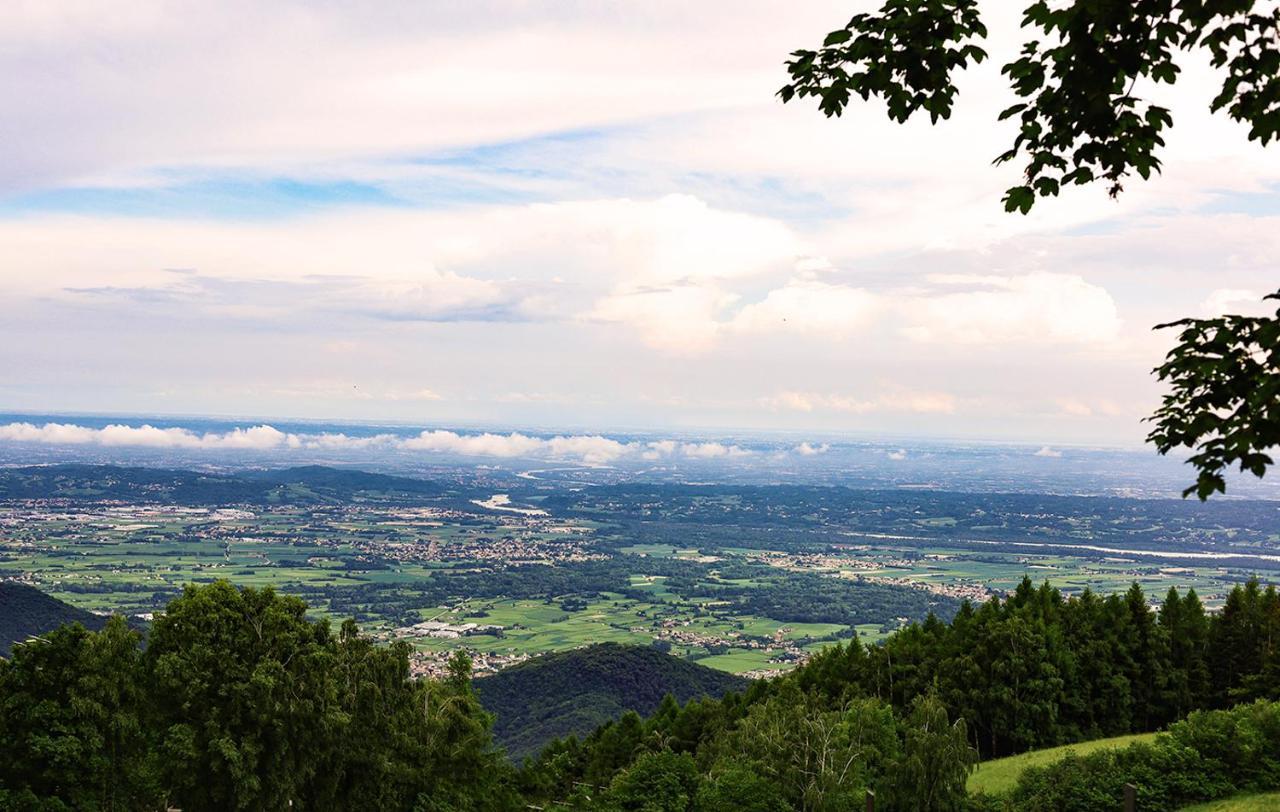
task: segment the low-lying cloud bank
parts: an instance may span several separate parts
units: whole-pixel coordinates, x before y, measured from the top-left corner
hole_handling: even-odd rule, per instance
[[[547,438],[517,433],[501,434],[491,433],[465,434],[444,430],[425,430],[415,435],[384,433],[368,436],[353,436],[342,433],[288,433],[266,424],[220,432],[200,433],[181,427],[161,428],[146,424],[139,426],[114,424],[99,428],[66,423],[44,423],[15,422],[0,426],[0,442],[41,443],[51,445],[89,445],[184,450],[236,450],[261,451],[316,450],[341,451],[375,449],[485,457],[571,459],[597,465],[622,460],[657,461],[667,459],[712,459],[742,457],[756,453],[736,445],[716,442],[648,441],[621,441],[599,435],[559,435]],[[819,448],[804,443],[795,450],[802,455],[817,453]]]

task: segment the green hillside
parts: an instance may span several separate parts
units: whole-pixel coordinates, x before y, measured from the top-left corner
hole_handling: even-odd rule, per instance
[[[1129,783],[1136,786],[1142,810],[1174,810],[1207,800],[1235,798],[1221,810],[1267,809],[1277,788],[1274,753],[1280,752],[1280,702],[1263,700],[1191,713],[1158,735],[1104,739],[987,764],[979,783],[1020,775],[1007,795],[969,794],[965,785],[976,759],[967,722],[932,691],[894,705],[856,683],[897,640],[937,646],[941,622],[904,629],[868,651],[855,641],[822,654],[778,680],[750,682],[742,692],[680,705],[659,698],[717,693],[744,681],[646,648],[604,644],[540,658],[493,677],[473,681],[467,657],[454,658],[441,679],[414,680],[408,643],[380,646],[349,621],[337,633],[296,597],[219,581],[186,587],[153,622],[147,646],[117,618],[95,633],[71,625],[45,633],[41,644],[17,646],[0,671],[0,809],[230,809],[465,809],[477,812],[511,812],[532,807],[680,812],[856,809],[871,788],[886,812],[933,809],[1070,809],[1079,812],[1115,812]],[[607,715],[613,719],[582,738],[560,738],[517,768],[503,753],[526,754],[547,737],[581,732]],[[1213,634],[1234,633],[1234,610],[1213,619]],[[1247,607],[1254,586],[1234,589],[1227,607]],[[477,690],[501,724],[495,738]],[[24,607],[50,605],[19,588]],[[1020,608],[1017,595],[988,609]],[[1280,607],[1280,594],[1268,590],[1267,606]],[[228,752],[245,768],[226,771]]]
[[[33,636],[46,633],[66,623],[78,622],[90,630],[102,629],[108,618],[85,611],[45,594],[36,588],[15,582],[0,582],[0,656],[8,656],[14,643],[20,643]]]
[[[125,500],[138,503],[164,503],[186,505],[267,504],[295,504],[304,505],[369,501],[410,502],[441,495],[445,490],[437,483],[419,479],[322,466],[309,466],[225,474],[155,468],[102,465],[64,464],[47,466],[32,466],[0,470],[0,499]]]
[[[1080,755],[1103,749],[1124,747],[1136,742],[1152,740],[1155,733],[1120,736],[1037,750],[1009,757],[989,760],[980,764],[967,780],[967,789],[971,792],[985,792],[989,794],[999,794],[1011,790],[1024,770],[1034,766],[1042,766],[1056,762],[1070,752]]]
[[[727,692],[744,688],[747,680],[645,647],[606,643],[573,650],[544,655],[475,682],[476,691],[484,708],[497,715],[493,736],[515,760],[533,754],[553,738],[586,734],[630,709],[646,715],[655,711],[665,695],[671,693],[682,703],[700,696],[720,697]]]

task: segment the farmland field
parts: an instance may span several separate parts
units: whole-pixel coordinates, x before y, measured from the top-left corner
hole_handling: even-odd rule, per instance
[[[1274,508],[1269,503],[1225,502],[1207,507],[1175,501],[754,486],[608,485],[592,488],[511,477],[499,483],[462,478],[441,487],[425,481],[315,468],[255,475],[289,479],[261,492],[233,478],[213,484],[234,497],[206,498],[204,480],[131,484],[125,469],[84,470],[57,485],[4,468],[11,497],[0,500],[0,577],[20,579],[86,610],[148,616],[187,584],[219,579],[294,593],[336,622],[351,616],[379,639],[407,639],[417,652],[416,667],[431,672],[457,648],[470,651],[481,674],[539,653],[608,641],[650,644],[725,671],[756,675],[783,672],[824,646],[855,636],[868,643],[931,612],[947,617],[965,600],[982,601],[1010,590],[1025,576],[1069,591],[1119,592],[1137,581],[1154,601],[1171,586],[1194,587],[1209,605],[1257,570],[1280,566],[1271,559]]]

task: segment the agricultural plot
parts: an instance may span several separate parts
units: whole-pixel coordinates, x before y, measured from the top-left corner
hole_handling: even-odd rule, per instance
[[[336,622],[351,617],[382,640],[409,640],[419,669],[438,670],[453,651],[467,650],[482,673],[539,653],[609,641],[648,644],[729,672],[754,674],[781,672],[830,643],[856,637],[868,644],[931,611],[946,616],[964,600],[980,601],[1009,591],[1025,576],[1071,591],[1116,592],[1137,581],[1154,601],[1171,586],[1192,587],[1212,606],[1232,585],[1275,564],[1274,506],[1226,503],[1205,516],[1177,505],[1127,500],[1085,503],[1016,495],[872,494],[841,489],[749,488],[719,493],[681,486],[641,486],[562,491],[560,485],[541,483],[528,493],[455,492],[392,499],[368,488],[346,501],[307,485],[284,485],[253,504],[168,504],[61,494],[57,500],[11,499],[0,504],[0,577],[24,580],[83,609],[147,616],[188,583],[218,579],[297,594]]]

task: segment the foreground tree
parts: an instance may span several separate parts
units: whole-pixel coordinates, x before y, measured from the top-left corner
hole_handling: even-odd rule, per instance
[[[918,812],[949,812],[963,808],[966,797],[966,782],[978,759],[977,751],[969,745],[967,728],[963,719],[949,720],[947,708],[934,692],[915,698],[905,725],[904,756],[891,772],[893,777],[892,796],[895,808],[918,810]]]
[[[647,753],[640,756],[631,767],[617,776],[604,794],[598,808],[623,812],[687,812],[692,809],[698,790],[700,779],[696,765],[689,755],[664,751]]]
[[[185,810],[284,809],[303,797],[346,717],[339,705],[333,676],[334,652],[328,625],[305,619],[306,604],[295,598],[276,595],[271,589],[239,589],[224,581],[203,587],[189,586],[155,622],[146,653],[151,675],[164,774],[174,804]]]
[[[0,659],[0,809],[60,812],[67,810],[150,810],[174,806],[187,810],[397,810],[421,812],[485,812],[520,808],[508,779],[510,771],[490,738],[491,717],[482,709],[472,689],[470,662],[457,656],[444,680],[415,680],[410,674],[408,645],[376,646],[347,621],[336,639],[325,622],[308,620],[304,602],[266,589],[240,589],[223,581],[187,588],[155,621],[144,653],[140,635],[115,617],[97,634],[72,624],[15,647],[11,660]]]
[[[878,787],[888,765],[898,756],[899,746],[896,721],[891,706],[876,699],[857,698],[832,709],[818,698],[802,692],[794,681],[786,681],[772,697],[752,707],[734,730],[719,743],[717,755],[726,761],[749,764],[778,789],[792,808],[814,812],[848,809],[861,802],[866,789]]]
[[[140,717],[145,704],[138,635],[116,616],[99,633],[90,633],[78,624],[69,625],[15,647],[11,660],[0,659],[0,808],[40,810],[131,810],[157,807],[160,798],[146,761],[150,743]]]
[[[1127,734],[1160,730],[1198,710],[1227,707],[1257,698],[1280,700],[1280,592],[1253,581],[1232,587],[1223,613],[1208,614],[1194,591],[1169,590],[1157,613],[1140,587],[1102,597],[1089,590],[1067,597],[1054,587],[1025,580],[1006,598],[993,598],[977,607],[965,603],[950,624],[935,619],[896,630],[880,643],[865,647],[856,640],[829,645],[783,678],[755,681],[745,693],[685,704],[667,703],[651,718],[609,723],[585,738],[555,742],[521,769],[530,802],[551,809],[598,809],[599,788],[611,785],[646,753],[665,752],[692,756],[700,772],[693,812],[725,809],[842,811],[862,808],[867,788],[877,791],[877,810],[956,809],[977,750],[985,758]],[[1100,805],[1030,805],[1025,808],[1117,808],[1120,786],[1128,780],[1158,781],[1160,767],[1131,777],[1092,795]],[[637,773],[626,786],[670,787],[677,806],[688,801],[682,784],[650,762],[651,773]],[[1225,743],[1253,754],[1263,752],[1255,740]],[[643,807],[643,792],[627,796]]]
[[[1222,472],[1235,464],[1261,478],[1274,461],[1266,451],[1280,444],[1280,310],[1272,317],[1227,316],[1210,319],[1184,319],[1161,327],[1179,327],[1179,342],[1155,373],[1171,387],[1152,419],[1157,425],[1148,438],[1162,454],[1180,447],[1197,449],[1189,462],[1198,469],[1197,483],[1184,491],[1184,497],[1194,491],[1202,501],[1215,492],[1224,492],[1226,485]],[[1266,298],[1280,299],[1280,292]]]
[[[155,622],[144,657],[149,709],[148,720],[159,756],[156,767],[172,804],[186,810],[260,809],[391,810],[491,810],[511,808],[515,802],[505,781],[506,770],[490,738],[490,721],[471,689],[470,663],[463,656],[454,660],[446,680],[424,681],[411,679],[407,644],[382,648],[360,636],[353,622],[346,623],[335,639],[326,622],[309,620],[301,599],[220,582],[187,588]]]
[[[1211,108],[1249,126],[1248,137],[1265,145],[1280,134],[1280,6],[1248,0],[1071,0],[1062,4],[1039,0],[1026,7],[1021,25],[1032,32],[1018,59],[1002,67],[1017,101],[1001,112],[1000,119],[1017,118],[1019,125],[1013,145],[994,160],[1024,162],[1021,182],[1005,191],[1005,210],[1028,213],[1038,198],[1057,196],[1063,186],[1104,183],[1114,198],[1133,172],[1145,179],[1162,168],[1158,151],[1173,120],[1169,110],[1134,95],[1138,84],[1175,83],[1180,73],[1179,59],[1192,50],[1203,50],[1225,77]],[[1266,452],[1280,443],[1280,313],[1271,318],[1188,319],[1160,327],[1180,327],[1179,343],[1155,373],[1171,387],[1148,438],[1162,455],[1183,446],[1196,452],[1188,461],[1198,470],[1197,482],[1183,492],[1203,499],[1226,488],[1222,471],[1232,465],[1261,477],[1274,462]],[[852,98],[883,98],[890,118],[901,123],[923,109],[934,123],[950,117],[957,93],[953,75],[988,56],[979,44],[988,35],[976,0],[888,0],[876,14],[856,13],[844,27],[830,32],[819,50],[796,50],[787,65],[791,81],[778,92],[784,102],[813,96],[826,116],[840,116]]]
[[[749,766],[731,763],[720,766],[700,787],[696,797],[695,812],[788,812],[792,809],[785,801],[778,787]]]

